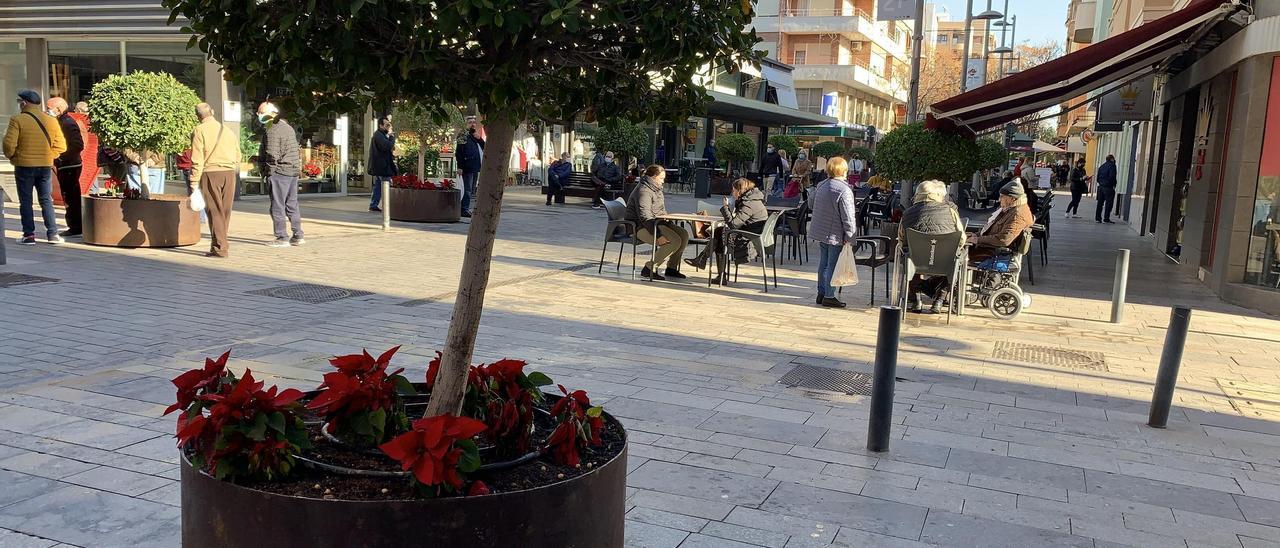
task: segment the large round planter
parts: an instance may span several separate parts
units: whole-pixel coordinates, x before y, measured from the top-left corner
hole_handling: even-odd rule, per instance
[[[446,190],[426,190],[391,188],[389,196],[390,218],[397,221],[420,222],[458,222],[461,214],[461,193],[458,189]]]
[[[273,548],[316,548],[333,547],[398,548],[407,546],[556,548],[615,548],[623,546],[627,452],[625,448],[609,462],[581,476],[535,489],[473,497],[391,501],[351,501],[318,499],[273,494],[215,479],[181,459],[182,539],[184,548],[224,548],[230,546],[269,546]]]
[[[177,195],[153,195],[149,200],[88,196],[83,197],[82,219],[83,225],[83,241],[87,244],[123,247],[171,247],[192,245],[201,241],[201,234],[199,213],[190,210],[188,197]]]

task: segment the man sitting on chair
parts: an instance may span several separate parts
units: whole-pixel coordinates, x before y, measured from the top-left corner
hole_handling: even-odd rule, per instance
[[[995,255],[999,249],[1011,247],[1028,227],[1035,223],[1023,186],[1015,179],[999,190],[999,208],[995,211],[982,229],[976,234],[970,234],[968,240],[972,245],[969,255],[970,265],[976,265]]]
[[[913,198],[913,205],[906,210],[899,225],[898,238],[901,245],[906,246],[906,233],[908,229],[931,235],[963,233],[964,227],[955,206],[946,199],[947,189],[945,183],[937,180],[928,180],[919,185]],[[908,294],[909,298],[908,311],[914,313],[922,313],[921,294],[928,294],[934,303],[928,313],[939,313],[943,302],[949,297],[947,289],[949,279],[945,276],[933,276],[926,279],[922,274],[916,274],[908,283]]]

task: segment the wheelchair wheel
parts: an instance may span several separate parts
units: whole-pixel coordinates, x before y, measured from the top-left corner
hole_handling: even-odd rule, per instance
[[[1021,312],[1023,305],[1023,301],[1020,292],[1011,287],[1006,287],[994,291],[988,300],[988,308],[997,319],[1011,320]]]

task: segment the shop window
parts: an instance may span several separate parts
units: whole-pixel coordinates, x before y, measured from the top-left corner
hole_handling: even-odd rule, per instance
[[[125,66],[127,72],[140,71],[168,73],[203,97],[204,93],[204,55],[197,49],[188,50],[185,42],[128,42],[125,47],[126,57]]]
[[[0,104],[0,126],[7,126],[9,117],[18,113],[17,101],[12,99],[25,86],[26,78],[26,71],[25,50],[22,43],[16,42],[0,42],[0,94],[4,99]]]
[[[49,95],[63,97],[72,105],[79,101],[86,101],[93,86],[111,75],[122,73],[120,42],[112,41],[49,41],[47,45],[50,72]]]
[[[1280,57],[1276,57],[1274,61],[1267,108],[1257,186],[1255,195],[1252,221],[1250,227],[1250,242],[1245,277],[1246,282],[1273,288],[1280,288]]]

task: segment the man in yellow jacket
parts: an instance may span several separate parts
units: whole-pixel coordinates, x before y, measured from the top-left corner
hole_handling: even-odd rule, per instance
[[[229,251],[227,236],[235,192],[236,176],[240,163],[240,155],[238,133],[228,128],[214,117],[212,106],[207,103],[200,103],[195,109],[200,122],[192,134],[191,157],[192,167],[191,176],[192,192],[202,191],[205,200],[211,238],[211,249],[205,256],[227,258]]]
[[[49,243],[58,244],[64,241],[58,232],[52,196],[52,171],[55,159],[68,148],[56,119],[41,111],[42,99],[38,92],[27,89],[19,92],[17,98],[21,112],[10,118],[3,142],[3,152],[13,166],[19,195],[21,220],[23,236],[18,242],[23,245],[34,245],[36,241],[32,194],[34,189],[40,202],[42,215]]]

